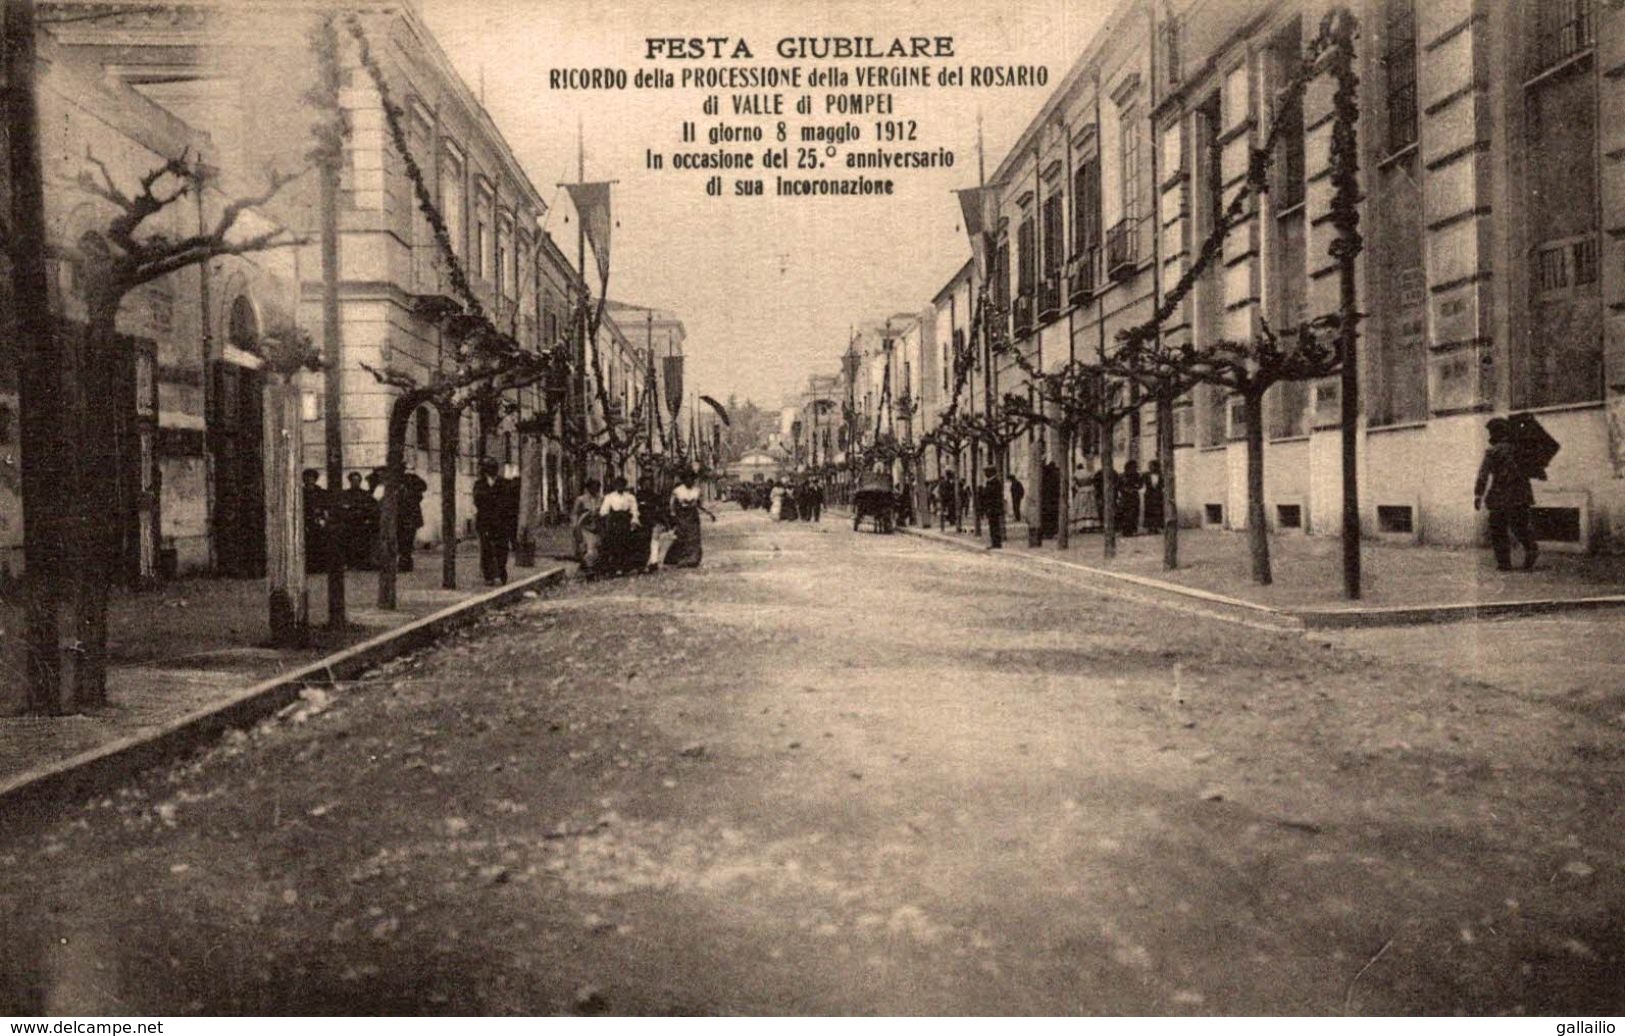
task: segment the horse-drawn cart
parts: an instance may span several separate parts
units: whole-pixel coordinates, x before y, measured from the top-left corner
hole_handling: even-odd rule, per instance
[[[892,533],[895,520],[895,498],[892,480],[889,475],[873,474],[862,477],[853,496],[853,531],[859,530],[866,519],[872,531],[882,533]]]

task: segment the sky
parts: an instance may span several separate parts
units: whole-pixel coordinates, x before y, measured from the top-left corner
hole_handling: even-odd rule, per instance
[[[615,179],[610,296],[677,312],[687,328],[688,383],[701,393],[777,405],[815,373],[835,373],[852,324],[923,308],[969,256],[953,189],[977,184],[977,122],[980,114],[989,176],[1109,13],[1111,0],[642,0],[418,0],[427,24],[471,88],[484,91],[485,105],[551,209],[547,228],[571,258],[575,253],[576,220],[557,182],[575,179],[578,118],[583,128],[587,180]],[[781,37],[870,36],[953,36],[955,57],[907,64],[1047,66],[1048,86],[995,89],[897,89],[894,119],[915,120],[919,138],[908,149],[953,151],[953,168],[863,173],[896,180],[896,194],[883,198],[772,198],[772,173],[723,173],[725,179],[765,176],[769,197],[706,198],[704,172],[646,169],[645,151],[709,150],[706,134],[715,125],[762,125],[770,138],[778,117],[736,118],[726,110],[731,96],[772,90],[550,90],[550,71],[617,67],[630,77],[643,70],[789,64],[774,52]],[[645,60],[646,36],[722,36],[747,40],[755,61]],[[792,136],[801,124],[858,123],[865,137],[853,149],[873,147],[874,117],[787,116]],[[699,104],[713,92],[723,101],[722,116],[705,116]],[[694,121],[700,141],[681,145],[678,132],[684,119]],[[821,106],[827,88],[784,91],[787,105],[806,92]],[[810,67],[879,63],[812,61]],[[818,176],[852,175],[832,166]]]

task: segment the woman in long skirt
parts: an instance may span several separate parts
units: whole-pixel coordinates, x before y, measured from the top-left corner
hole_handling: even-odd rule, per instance
[[[669,567],[699,567],[703,555],[700,513],[706,513],[714,523],[717,517],[704,506],[692,473],[685,473],[672,493],[670,507],[675,538],[666,555],[665,564]]]
[[[572,507],[571,522],[575,556],[583,572],[592,575],[597,570],[600,558],[599,509],[601,504],[600,483],[596,480],[588,480],[584,485],[582,493],[577,497]]]
[[[636,531],[641,525],[637,498],[627,491],[626,479],[617,476],[610,484],[610,492],[605,495],[599,507],[600,567],[605,574],[620,574],[641,569],[644,561]]]

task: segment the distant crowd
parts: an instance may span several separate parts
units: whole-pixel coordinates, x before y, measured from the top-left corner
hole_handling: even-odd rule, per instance
[[[761,482],[741,483],[734,488],[732,496],[742,509],[759,509],[768,511],[771,520],[821,521],[825,498],[825,490],[822,482],[814,477],[794,480],[769,479]]]

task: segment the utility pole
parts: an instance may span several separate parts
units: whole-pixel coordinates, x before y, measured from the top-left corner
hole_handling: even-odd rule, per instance
[[[577,415],[579,422],[580,442],[585,443],[590,433],[589,406],[586,386],[587,336],[589,326],[587,312],[588,293],[585,263],[585,227],[583,215],[578,209],[577,214],[578,239],[577,270],[580,280],[580,289],[577,318],[577,344],[575,391],[578,400]],[[584,133],[582,117],[578,114],[578,183],[585,182],[584,163]],[[571,492],[578,492],[586,477],[585,470],[577,472]],[[585,465],[585,453],[580,464]]]
[[[60,483],[59,384],[46,262],[47,246],[35,76],[36,25],[34,0],[8,0],[4,8],[5,84],[9,148],[11,262],[16,325],[20,338],[18,384],[26,601],[27,702],[30,713],[62,712],[55,610],[62,507],[56,491]]]
[[[343,486],[343,446],[341,420],[342,358],[341,325],[338,292],[339,250],[337,217],[342,141],[339,131],[343,116],[339,103],[341,80],[337,34],[332,14],[327,14],[320,29],[324,56],[319,62],[322,96],[332,107],[328,114],[333,123],[332,134],[319,151],[320,243],[322,274],[325,469],[329,497],[336,500]],[[327,623],[330,630],[341,630],[347,627],[346,577],[337,521],[329,521],[326,539]]]

